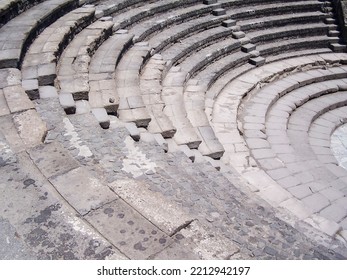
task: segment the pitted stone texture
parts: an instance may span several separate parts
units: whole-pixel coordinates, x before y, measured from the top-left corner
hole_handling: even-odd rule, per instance
[[[14,153],[2,132],[0,131],[0,167],[6,166],[8,164],[15,163],[17,160],[15,153]]]
[[[9,86],[3,89],[3,91],[6,101],[11,113],[21,112],[22,111],[32,109],[34,108],[34,105],[27,95],[25,91],[22,87],[22,86],[17,85],[19,86]]]
[[[78,162],[69,155],[68,151],[64,149],[61,145],[56,142],[49,144],[42,144],[30,150],[29,151],[30,156],[34,162],[38,167],[43,174],[48,178],[58,175],[63,174],[75,168],[79,167]]]
[[[158,228],[152,224],[137,212],[135,211],[120,199],[115,201],[104,206],[97,210],[93,211],[86,216],[85,217],[87,221],[100,230],[101,233],[116,247],[132,259],[146,259],[164,249],[173,243],[173,239],[164,233]]]
[[[45,122],[43,122],[36,110],[28,110],[21,113],[15,114],[13,117],[14,123],[17,129],[19,135],[23,141],[26,148],[31,148],[36,146],[42,144],[46,136],[47,132],[47,127]]]
[[[26,153],[18,154],[19,161],[15,164],[11,164],[0,168],[0,175],[2,179],[0,186],[1,201],[0,208],[2,218],[7,220],[16,230],[16,239],[21,241],[31,251],[33,259],[64,259],[68,260],[81,259],[127,259],[104,238],[99,234],[87,223],[75,215],[78,214],[65,204],[65,203],[52,187],[38,171]]]
[[[103,184],[98,180],[89,174],[85,168],[81,167],[72,170],[59,176],[53,177],[50,178],[50,181],[53,185],[63,197],[67,200],[69,204],[77,210],[81,215],[85,215],[91,211],[97,209],[106,204],[111,202],[118,197],[107,187],[109,186]]]
[[[118,180],[113,183],[110,186],[120,197],[145,217],[154,224],[158,226],[161,230],[170,236],[181,228],[192,221],[194,218],[183,211],[177,204],[173,203],[167,204],[164,196],[159,193],[154,192],[150,190],[150,186],[134,180]]]

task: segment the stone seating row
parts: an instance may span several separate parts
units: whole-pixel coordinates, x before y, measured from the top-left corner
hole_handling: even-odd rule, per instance
[[[248,161],[249,154],[245,149],[245,144],[243,138],[239,133],[238,128],[237,113],[243,98],[247,97],[250,93],[258,87],[271,80],[278,75],[283,75],[283,73],[290,72],[297,68],[311,67],[317,65],[328,65],[332,63],[336,63],[345,62],[346,56],[343,54],[339,55],[329,54],[322,54],[284,60],[276,62],[257,68],[250,68],[241,75],[233,79],[223,87],[220,92],[207,92],[206,99],[206,114],[210,117],[210,121],[215,131],[217,137],[222,144],[226,151],[223,161],[228,162],[241,172],[246,170],[250,163]],[[266,137],[262,131],[255,134],[246,129],[243,134],[250,137]]]
[[[4,0],[0,2],[0,27],[7,23],[7,22],[21,13],[27,10],[33,6],[43,1],[41,0],[30,0],[26,1],[16,0]]]
[[[330,181],[331,183],[320,189],[321,193],[310,196],[303,202],[295,197],[292,193],[299,192],[300,187],[292,186],[291,191],[285,190],[266,173],[258,168],[256,163],[247,151],[247,147],[243,139],[248,136],[252,143],[251,145],[257,145],[258,148],[266,149],[266,139],[269,139],[278,145],[289,142],[285,138],[279,135],[266,135],[260,126],[256,123],[244,130],[240,129],[240,125],[231,121],[233,114],[237,120],[237,113],[240,112],[240,102],[234,98],[238,95],[243,96],[246,103],[256,90],[259,87],[274,79],[279,75],[287,76],[292,71],[299,68],[306,69],[313,67],[322,68],[322,67],[346,62],[346,58],[345,54],[330,54],[312,55],[304,58],[289,59],[269,64],[253,69],[249,69],[242,75],[232,81],[229,86],[224,89],[217,98],[218,105],[212,101],[208,104],[215,104],[215,111],[218,107],[219,112],[213,111],[212,125],[216,132],[216,136],[223,145],[226,151],[221,161],[229,164],[241,173],[239,174],[251,183],[258,191],[260,195],[274,205],[279,205],[288,209],[303,219],[307,219],[308,209],[312,202],[317,203],[317,198],[321,203],[320,215],[331,221],[335,221],[335,228],[343,227],[344,223],[341,218],[344,212],[340,205],[345,198],[336,196],[338,194],[344,193],[340,191],[345,185],[342,178]],[[279,165],[281,161],[277,161],[277,168],[270,172],[272,176],[281,176],[285,173]],[[342,78],[344,70],[340,69],[337,73],[330,72],[331,78]],[[257,155],[266,158],[260,159],[263,164],[270,163],[264,150]],[[338,167],[328,165],[326,172],[340,172]],[[283,82],[282,87],[278,86],[274,86],[270,92],[291,85]],[[298,84],[308,78],[304,74],[301,79],[294,79],[295,83]],[[335,212],[340,216],[334,219],[332,216],[332,208],[340,210]],[[279,180],[284,179],[280,182],[289,184],[291,180],[280,177],[275,177]],[[332,204],[322,205],[331,199],[335,194],[336,199]],[[258,118],[247,117],[249,124]],[[281,118],[278,114],[273,117],[274,121]],[[258,98],[259,101],[267,102],[267,98]],[[342,86],[345,82],[337,80],[338,85]],[[323,78],[317,76],[317,82],[321,82]],[[301,180],[308,180],[308,177],[300,176]],[[286,158],[289,160],[293,158],[287,155],[280,160]],[[332,85],[333,90],[337,92],[337,87]],[[307,83],[313,83],[312,76],[308,76],[312,79]],[[327,75],[328,70],[319,70],[326,73]],[[228,97],[225,95],[228,87]],[[288,105],[288,111],[293,109]],[[289,166],[294,168],[296,163]],[[308,222],[312,224],[312,220],[309,219]],[[343,96],[341,102],[345,102]],[[282,112],[282,118],[286,115]],[[307,191],[308,185],[304,187]],[[265,111],[268,106],[264,106]],[[277,151],[281,147],[276,147]],[[287,152],[284,148],[283,153]],[[295,171],[299,174],[300,170]],[[320,74],[324,77],[324,73]],[[223,96],[223,100],[219,99]],[[284,108],[283,104],[280,108]],[[312,215],[312,207],[310,211]],[[254,131],[256,128],[258,132]],[[323,195],[326,199],[322,198]]]
[[[57,19],[78,6],[78,0],[50,0],[39,4],[22,13],[11,20],[1,27],[0,32],[0,68],[18,68],[21,64],[27,48],[38,34],[46,27]]]
[[[94,18],[95,8],[91,6],[83,6],[85,7],[78,8],[61,17],[48,27],[44,29],[40,35],[34,40],[25,55],[21,69],[22,73],[22,84],[31,99],[35,99],[39,98],[39,86],[53,86],[56,78],[56,64],[59,59],[62,52],[73,36],[91,23]]]

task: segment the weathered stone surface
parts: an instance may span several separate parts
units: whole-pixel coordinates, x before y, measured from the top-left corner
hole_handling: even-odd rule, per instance
[[[10,114],[10,110],[9,109],[4,95],[3,90],[0,89],[0,116],[2,116]]]
[[[60,94],[59,92],[59,100],[62,107],[67,114],[72,114],[76,113],[76,102],[75,102],[71,93],[65,93],[61,92]],[[81,100],[80,102],[82,102]],[[89,113],[89,110],[88,111]]]
[[[87,221],[100,230],[101,233],[117,248],[132,259],[146,259],[155,254],[158,253],[174,242],[171,238],[154,225],[151,223],[121,200],[117,200],[89,213],[85,217]]]
[[[30,156],[39,169],[43,173],[45,177],[49,178],[55,176],[65,173],[80,166],[79,165],[78,162],[69,155],[67,150],[64,149],[61,145],[55,142],[48,144],[44,144],[37,146],[29,151]]]
[[[151,191],[148,185],[142,183],[134,180],[117,180],[109,186],[125,201],[144,216],[144,217],[157,226],[164,232],[170,236],[189,223],[194,219],[182,210],[179,206],[174,203],[168,204],[165,203],[165,197],[160,194]]]
[[[99,180],[90,175],[88,171],[84,167],[79,167],[61,175],[55,176],[50,178],[50,181],[60,194],[64,196],[64,197],[72,207],[78,211],[81,215],[85,215],[94,210],[117,199],[117,196],[109,189],[107,185],[102,184]]]
[[[110,119],[105,109],[103,108],[92,108],[92,112],[95,117],[98,121],[100,125],[103,129],[108,129],[110,125]]]
[[[26,110],[33,109],[34,105],[27,95],[23,88],[20,86],[10,86],[3,89],[4,95],[8,106],[12,114],[13,113],[20,112]]]
[[[23,142],[27,148],[31,148],[36,146],[42,144],[47,133],[47,128],[46,124],[35,110],[28,110],[14,115],[13,119],[17,129],[19,135],[23,141]]]
[[[38,88],[40,89],[39,90],[40,98],[54,98],[58,97],[58,93],[55,87],[51,86],[42,86]]]

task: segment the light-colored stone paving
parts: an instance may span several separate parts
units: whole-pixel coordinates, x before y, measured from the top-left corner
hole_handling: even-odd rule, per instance
[[[347,125],[342,125],[338,128],[337,128],[331,136],[331,147],[333,154],[337,160],[340,166],[347,170]]]
[[[329,3],[318,1],[288,1],[279,7],[278,1],[207,1],[161,0],[157,1],[101,0],[89,5],[83,1],[51,0],[10,14],[0,25],[0,79],[0,245],[0,258],[11,259],[347,259],[347,171],[339,166],[343,164],[342,150],[346,117],[347,64],[346,46],[338,43],[338,32]]]

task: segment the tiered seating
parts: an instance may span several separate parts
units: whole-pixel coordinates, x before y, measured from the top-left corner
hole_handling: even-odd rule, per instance
[[[22,66],[22,80],[23,86],[31,99],[39,98],[39,87],[42,86],[54,85],[54,81],[56,77],[56,63],[65,47],[75,34],[91,23],[94,17],[95,8],[86,6],[74,10],[66,15],[61,17],[42,32],[32,44],[25,55]]]
[[[2,0],[0,4],[0,27],[7,23],[8,21],[17,16],[21,13],[25,11],[35,5],[43,1],[41,0],[30,0],[26,1],[16,0]]]
[[[193,160],[208,156],[210,162],[223,171],[223,164],[230,165],[246,179],[256,174],[261,177],[260,194],[284,207],[289,199],[298,199],[307,211],[300,217],[318,214],[337,223],[341,223],[343,210],[335,203],[345,191],[341,184],[347,179],[344,173],[327,149],[328,137],[339,124],[332,116],[330,123],[324,122],[328,110],[344,111],[346,68],[339,65],[346,63],[345,47],[340,40],[339,31],[334,21],[331,5],[327,1],[309,0],[302,1],[256,0],[185,1],[179,0],[141,1],[137,0],[101,1],[78,8],[83,1],[49,0],[42,3],[31,1],[23,8],[6,8],[0,34],[0,68],[21,68],[22,84],[18,90],[23,97],[23,87],[30,98],[59,98],[61,104],[67,114],[83,114],[92,112],[102,128],[108,129],[116,115],[137,142],[142,134],[144,141],[155,137],[168,151],[181,150]],[[1,93],[11,105],[9,89],[4,86]],[[328,125],[329,130],[317,137],[319,127]],[[331,216],[331,207],[338,210],[339,215]],[[4,114],[20,110],[4,108]],[[330,192],[340,196],[335,200],[329,196]],[[274,198],[269,189],[281,194]],[[26,101],[22,104],[27,104],[31,110],[33,103]],[[318,183],[312,188],[311,182]],[[18,1],[10,1],[18,6]]]
[[[233,166],[246,178],[253,182],[255,174],[261,178],[256,184],[264,198],[290,209],[288,201],[292,195],[310,213],[317,213],[321,216],[340,224],[347,214],[345,208],[341,206],[346,191],[345,184],[347,172],[337,166],[337,162],[331,154],[326,152],[330,146],[329,138],[337,124],[320,119],[327,111],[346,106],[346,93],[337,91],[346,89],[346,67],[334,67],[323,70],[317,65],[328,65],[345,61],[346,55],[325,54],[297,59],[291,59],[267,65],[250,71],[233,80],[221,92],[217,98],[213,108],[212,122],[218,137],[226,151],[223,161]],[[273,78],[280,74],[283,78],[257,90],[255,86],[261,86]],[[310,65],[319,69],[295,73],[289,73],[296,69],[305,69]],[[333,115],[336,123],[338,119],[337,115]],[[305,212],[297,212],[298,217]],[[267,175],[260,170],[265,170]],[[273,197],[276,192],[278,197]]]
[[[11,67],[15,68],[20,66],[25,53],[25,51],[37,34],[44,28],[55,20],[74,8],[78,6],[78,1],[74,0],[63,0],[57,1],[46,1],[33,7],[14,18],[1,27],[0,34],[0,68],[4,68]]]

